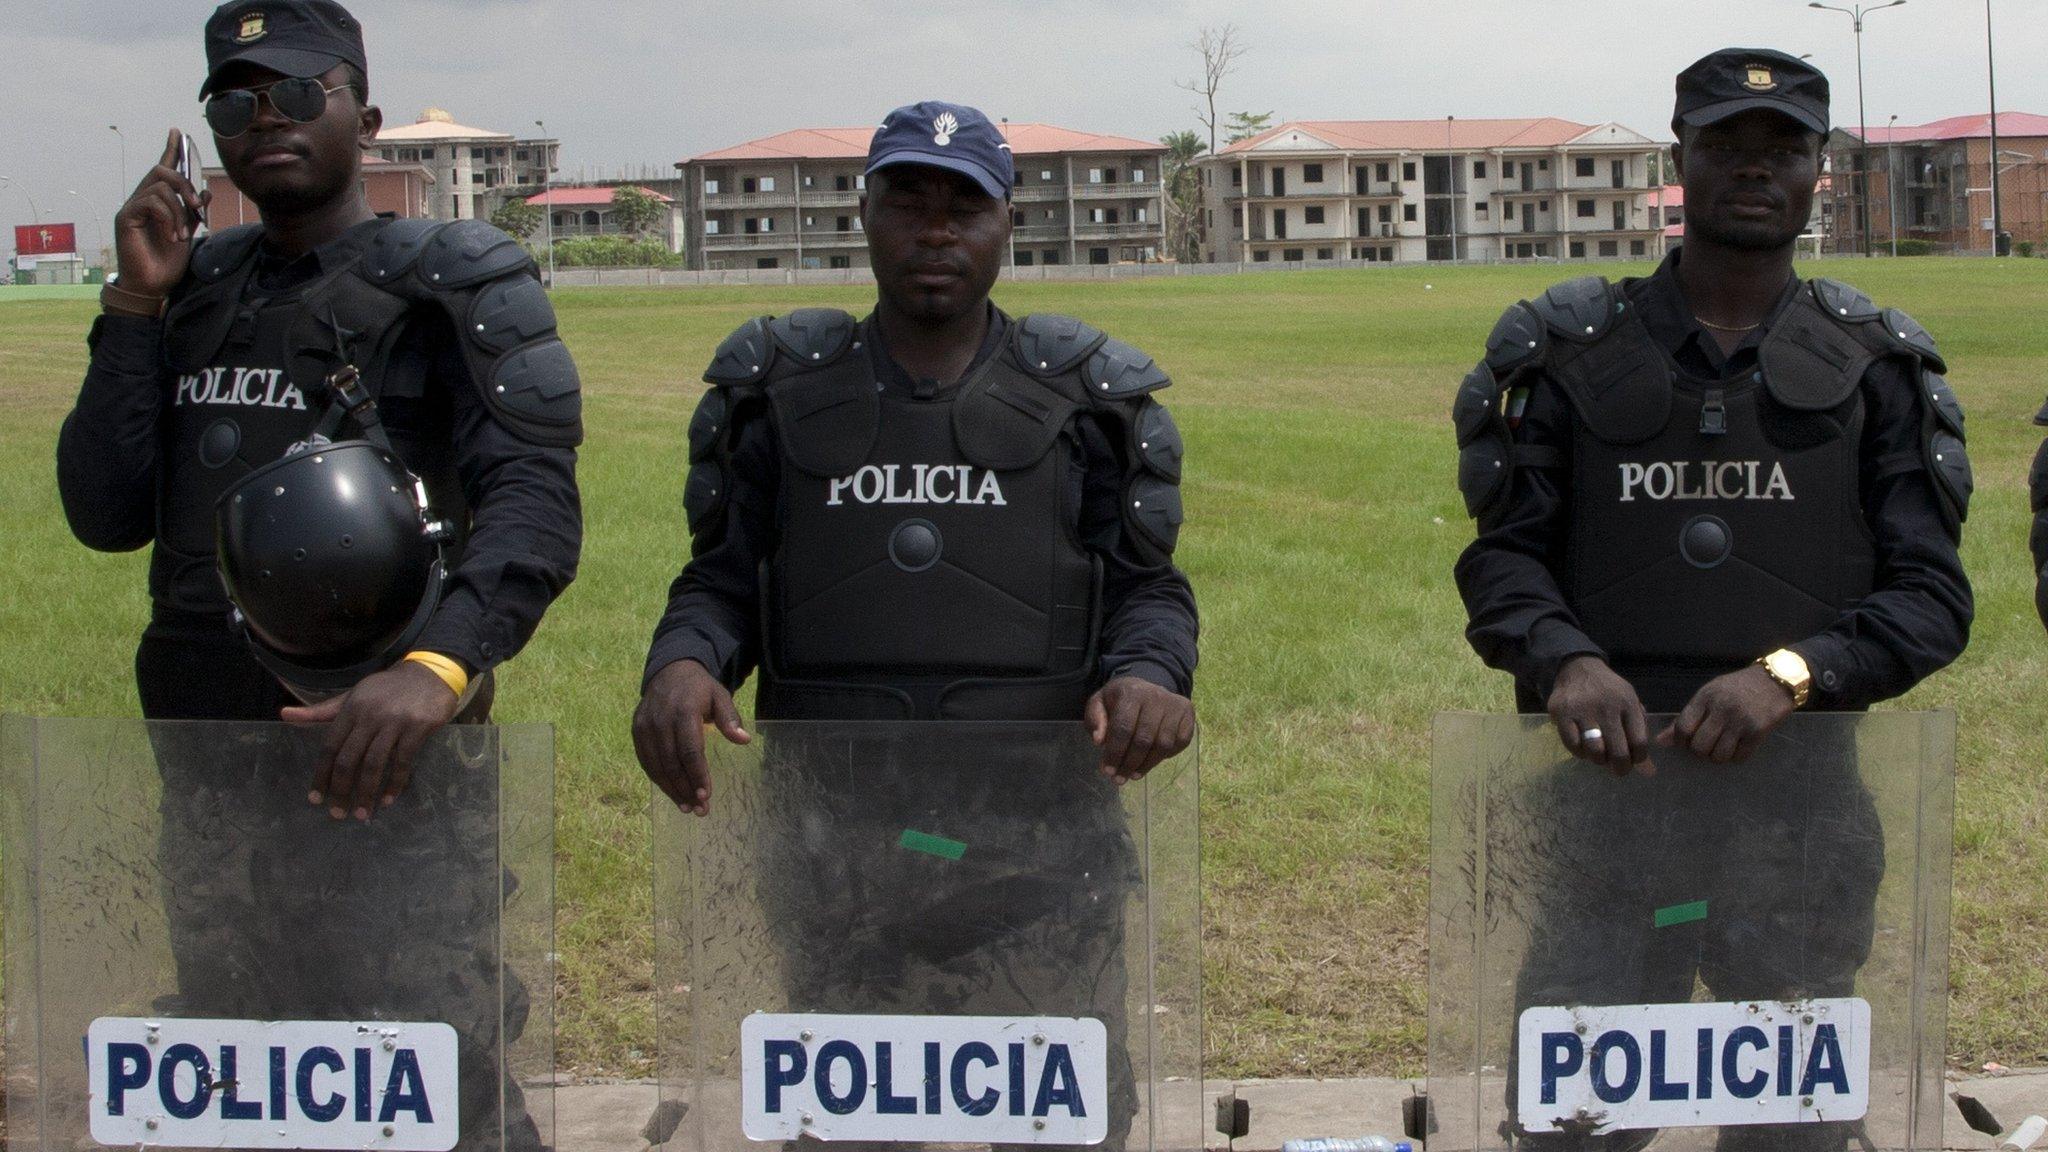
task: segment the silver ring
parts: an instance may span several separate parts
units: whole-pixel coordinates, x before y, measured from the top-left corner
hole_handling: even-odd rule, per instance
[[[1601,740],[1603,735],[1601,729],[1595,727],[1584,729],[1581,733],[1581,739],[1582,743],[1592,741]]]

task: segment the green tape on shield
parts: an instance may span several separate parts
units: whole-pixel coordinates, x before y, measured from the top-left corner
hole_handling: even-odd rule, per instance
[[[953,861],[961,859],[968,847],[965,843],[907,828],[901,835],[898,843],[901,848],[934,856]]]
[[[1655,927],[1661,928],[1706,920],[1708,913],[1708,902],[1703,900],[1657,909],[1654,914]]]

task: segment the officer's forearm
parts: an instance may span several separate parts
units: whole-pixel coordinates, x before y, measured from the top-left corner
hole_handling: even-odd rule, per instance
[[[576,576],[582,534],[580,504],[574,478],[574,450],[536,448],[488,470],[476,485],[471,528],[461,564],[451,573],[444,601],[420,639],[420,647],[453,655],[480,672],[514,656],[530,638],[546,610]]]
[[[60,432],[57,457],[59,491],[68,522],[75,536],[89,547],[104,551],[127,551],[147,545],[154,536],[158,421],[162,406],[161,323],[149,318],[104,316],[95,322],[90,338],[91,361],[75,407],[67,417]]]
[[[1183,696],[1191,695],[1198,654],[1198,615],[1191,588],[1180,571],[1168,566],[1162,573],[1143,582],[1115,601],[1105,614],[1099,666],[1103,678],[1133,674]]]

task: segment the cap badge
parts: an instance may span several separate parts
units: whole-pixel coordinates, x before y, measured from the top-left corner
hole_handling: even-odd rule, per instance
[[[1778,86],[1770,67],[1758,64],[1746,65],[1746,75],[1742,86],[1754,92],[1767,92],[1775,90]]]
[[[958,120],[950,111],[939,115],[935,120],[933,126],[935,130],[934,143],[940,146],[949,146],[953,134],[958,130]]]
[[[259,11],[243,15],[234,42],[242,44],[251,43],[264,37],[267,31],[265,15]]]

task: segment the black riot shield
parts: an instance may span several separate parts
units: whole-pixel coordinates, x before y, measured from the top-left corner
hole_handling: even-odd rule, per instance
[[[1726,1152],[1834,1152],[1941,1148],[1954,717],[1947,713],[1794,715],[1746,764],[1720,766],[1670,749],[1654,749],[1655,775],[1620,777],[1567,757],[1545,718],[1446,714],[1436,720],[1432,786],[1428,1143],[1434,1149],[1610,1150],[1716,1148]]]
[[[367,823],[332,820],[306,798],[323,733],[274,724],[8,718],[0,726],[0,848],[4,848],[7,1152],[92,1146],[534,1151],[552,1144],[552,732],[544,727],[449,726],[420,751],[408,791]]]
[[[745,748],[714,742],[711,814],[700,820],[654,794],[660,1103],[657,1142],[675,1150],[737,1149],[804,1138],[862,1143],[1093,1146],[1114,1149],[1202,1148],[1197,777],[1193,750],[1124,788],[1099,774],[1097,751],[1078,724],[763,723]]]

